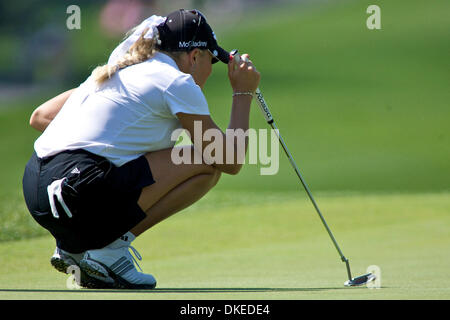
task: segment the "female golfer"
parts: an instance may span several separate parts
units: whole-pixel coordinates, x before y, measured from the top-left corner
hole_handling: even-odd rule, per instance
[[[56,238],[56,249],[50,263],[58,270],[65,273],[70,265],[77,265],[81,270],[81,286],[95,288],[115,288],[146,289],[155,287],[156,281],[152,275],[137,271],[130,249],[141,259],[138,253],[130,244],[140,234],[166,218],[196,202],[216,184],[221,173],[238,174],[242,161],[216,161],[212,163],[203,158],[202,151],[210,142],[200,140],[207,129],[220,130],[211,118],[202,89],[211,72],[212,64],[220,60],[228,65],[228,75],[233,92],[229,129],[247,130],[249,125],[249,113],[252,95],[259,83],[260,75],[251,62],[236,62],[229,58],[229,53],[217,45],[214,33],[203,15],[195,10],[177,10],[166,17],[152,16],[144,21],[113,51],[107,64],[96,68],[88,79],[77,88],[66,92],[46,102],[34,111],[30,120],[31,126],[43,132],[34,145],[34,152],[26,167],[23,179],[23,187],[26,204],[34,219]],[[194,141],[202,141],[201,146],[174,146],[172,132],[184,128]],[[176,164],[171,160],[173,154],[193,161]],[[221,157],[228,160],[225,142]],[[194,162],[195,151],[201,155],[201,161]],[[235,138],[232,143],[234,151],[238,146]],[[227,135],[220,131],[224,142]]]

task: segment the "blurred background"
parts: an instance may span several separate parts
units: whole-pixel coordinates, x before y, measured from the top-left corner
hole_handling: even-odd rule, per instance
[[[449,191],[450,182],[450,58],[450,4],[448,0],[425,1],[307,0],[250,0],[185,0],[181,1],[143,0],[74,1],[52,0],[43,1],[31,0],[12,1],[0,0],[0,240],[9,240],[42,234],[27,213],[21,190],[21,180],[24,167],[32,152],[34,140],[40,135],[27,125],[31,112],[42,103],[63,91],[76,87],[87,78],[95,66],[105,63],[112,51],[128,30],[150,15],[164,15],[179,8],[197,8],[206,15],[221,45],[228,50],[237,48],[242,52],[248,52],[262,75],[261,88],[284,138],[313,193],[420,193]],[[218,192],[267,192],[301,191],[297,195],[304,198],[304,191],[280,148],[280,170],[275,176],[260,176],[260,166],[247,165],[237,177],[224,176],[216,188]],[[231,91],[226,74],[226,66],[217,64],[204,90],[213,118],[224,128],[228,123],[231,100]],[[369,30],[366,25],[369,15],[366,10],[371,3],[381,7],[381,30]],[[81,8],[81,29],[68,30],[66,23],[70,15],[65,11],[73,3]],[[250,124],[255,128],[268,128],[257,106],[253,104]]]
[[[123,38],[126,32],[152,14],[163,15],[180,8],[197,8],[207,15],[210,21],[222,29],[228,25],[233,27],[247,11],[258,11],[292,2],[287,0],[270,1],[266,0],[239,1],[235,0],[180,0],[172,1],[150,0],[93,0],[71,1],[51,0],[47,1],[25,0],[13,3],[4,0],[0,2],[0,35],[1,43],[0,68],[0,80],[2,84],[2,94],[9,94],[4,88],[22,86],[46,87],[64,83],[71,84],[84,80],[91,66],[103,62],[119,40]],[[67,8],[75,3],[81,10],[81,29],[70,31],[65,23],[73,13],[66,13]]]

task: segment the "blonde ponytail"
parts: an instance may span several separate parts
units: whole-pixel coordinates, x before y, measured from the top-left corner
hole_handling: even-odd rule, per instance
[[[106,64],[102,66],[99,66],[92,71],[92,76],[97,85],[101,85],[113,76],[117,72],[122,69],[132,65],[140,63],[149,59],[154,56],[156,49],[156,38],[147,39],[143,37],[149,29],[147,27],[142,33],[138,40],[133,44],[123,58],[118,61],[116,65],[112,66]]]

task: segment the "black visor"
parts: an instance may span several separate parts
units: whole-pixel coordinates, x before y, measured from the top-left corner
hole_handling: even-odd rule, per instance
[[[180,10],[170,13],[167,17],[164,23],[157,26],[161,43],[158,47],[163,50],[168,51],[186,51],[188,52],[196,48],[204,50],[209,50],[214,57],[213,64],[219,60],[227,64],[229,61],[229,53],[218,45],[215,35],[202,13],[197,10],[189,10],[180,9]]]

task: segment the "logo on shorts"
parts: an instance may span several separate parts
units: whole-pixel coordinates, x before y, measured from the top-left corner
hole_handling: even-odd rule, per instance
[[[80,174],[80,170],[76,167],[69,173],[76,174]]]

